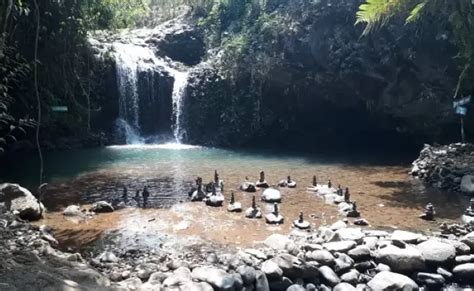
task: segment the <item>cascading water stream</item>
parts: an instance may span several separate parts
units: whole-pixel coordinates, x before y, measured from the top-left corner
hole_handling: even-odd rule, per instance
[[[173,110],[175,121],[174,128],[173,132],[176,143],[180,144],[185,133],[181,125],[181,120],[183,100],[188,82],[188,72],[182,72],[174,71],[174,80],[172,100],[173,100]]]
[[[172,107],[169,112],[172,112],[172,117],[173,125],[169,130],[173,132],[174,142],[180,144],[185,134],[182,123],[183,100],[188,82],[188,72],[175,69],[175,65],[155,56],[154,50],[142,42],[136,43],[127,43],[117,42],[113,44],[116,67],[116,75],[118,92],[119,116],[117,123],[118,128],[125,136],[126,144],[144,144],[146,140],[141,131],[141,127],[142,119],[154,120],[154,122],[159,122],[159,116],[141,116],[145,110],[139,106],[154,106],[142,100],[144,98],[158,100],[165,96],[153,96],[159,94],[159,90],[154,90],[153,75],[162,70],[174,78],[172,93]],[[145,73],[151,90],[148,94],[152,96],[144,96],[140,93],[139,82],[140,75]],[[154,134],[158,135],[160,133],[156,132]]]

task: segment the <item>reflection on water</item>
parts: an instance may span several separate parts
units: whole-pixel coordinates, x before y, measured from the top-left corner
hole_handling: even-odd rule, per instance
[[[439,222],[457,220],[467,205],[467,198],[459,195],[426,188],[419,182],[408,177],[408,164],[392,163],[386,158],[366,157],[359,155],[347,156],[309,155],[274,152],[229,150],[168,144],[157,146],[121,146],[46,155],[46,171],[49,183],[46,205],[51,210],[58,210],[72,203],[88,203],[100,200],[121,199],[123,186],[127,187],[129,199],[146,185],[151,193],[149,207],[167,206],[166,209],[139,209],[119,211],[112,214],[100,215],[86,223],[80,223],[71,227],[72,222],[67,221],[59,214],[50,213],[47,222],[58,230],[66,240],[68,232],[81,241],[94,241],[99,232],[110,229],[118,230],[124,242],[137,236],[157,238],[163,233],[184,234],[220,243],[245,245],[257,242],[274,232],[287,233],[301,209],[314,227],[340,219],[335,206],[326,204],[313,193],[306,192],[306,187],[312,183],[312,176],[316,174],[321,184],[331,179],[334,185],[340,184],[351,189],[351,199],[356,200],[363,217],[375,227],[413,229],[422,230],[436,229]],[[267,226],[263,220],[250,220],[243,218],[243,214],[228,213],[224,208],[210,208],[200,203],[177,203],[186,201],[188,191],[196,176],[202,176],[205,182],[212,180],[216,168],[225,184],[225,195],[228,201],[232,190],[245,209],[251,205],[252,194],[239,192],[238,187],[246,176],[256,182],[260,170],[265,170],[268,181],[274,185],[289,175],[299,184],[296,189],[281,189],[283,197],[281,212],[285,217],[285,224],[280,226]],[[438,219],[435,223],[421,220],[416,217],[429,201],[437,208]],[[11,178],[25,183],[25,177],[34,177],[34,161],[26,161]],[[264,212],[270,212],[273,207],[260,203]],[[142,239],[143,242],[156,243],[154,239]],[[81,229],[85,230],[86,238],[81,239]],[[256,195],[258,201],[262,192],[257,191]]]

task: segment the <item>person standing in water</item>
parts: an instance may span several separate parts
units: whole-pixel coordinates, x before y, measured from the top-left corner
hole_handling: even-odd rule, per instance
[[[148,202],[148,198],[150,194],[149,194],[147,186],[145,186],[142,193],[143,201],[143,207],[147,207],[146,206]]]

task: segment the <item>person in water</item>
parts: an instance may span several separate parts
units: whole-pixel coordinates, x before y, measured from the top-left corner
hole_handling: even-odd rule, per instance
[[[147,186],[145,186],[142,193],[143,201],[143,207],[145,207],[146,206],[148,202],[148,198],[150,195],[148,191],[148,190]]]
[[[135,195],[133,199],[138,203],[138,202],[140,199],[140,190],[137,189]]]
[[[122,199],[126,202],[128,199],[128,194],[127,187],[125,186],[123,186],[123,190]]]

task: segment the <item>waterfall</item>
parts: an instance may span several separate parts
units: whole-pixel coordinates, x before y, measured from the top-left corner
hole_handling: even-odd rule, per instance
[[[114,43],[116,70],[118,91],[119,93],[119,120],[118,124],[126,134],[127,143],[132,142],[138,142],[142,139],[135,138],[140,135],[140,106],[138,90],[138,76],[139,72],[143,72],[152,73],[156,59],[152,50],[138,45],[119,43]]]
[[[181,72],[175,71],[173,75],[174,75],[174,81],[172,98],[173,102],[173,113],[175,122],[173,131],[175,140],[178,144],[180,144],[185,133],[184,129],[181,126],[181,120],[183,100],[188,82],[188,72]]]
[[[119,116],[117,123],[119,130],[125,137],[127,144],[142,144],[148,142],[157,142],[170,141],[162,138],[162,132],[158,132],[158,128],[163,130],[163,126],[158,124],[160,120],[168,127],[164,130],[172,134],[176,143],[180,144],[186,133],[182,126],[182,107],[188,81],[188,71],[175,69],[182,66],[156,56],[153,48],[149,47],[144,43],[129,43],[115,42],[113,44],[116,67],[116,75],[118,92]],[[160,77],[165,75],[174,79],[170,96],[159,96],[160,92],[159,84],[155,77]],[[167,97],[171,99],[169,104],[164,101]],[[167,122],[163,122],[162,118],[167,118]],[[169,113],[164,115],[163,111]]]

